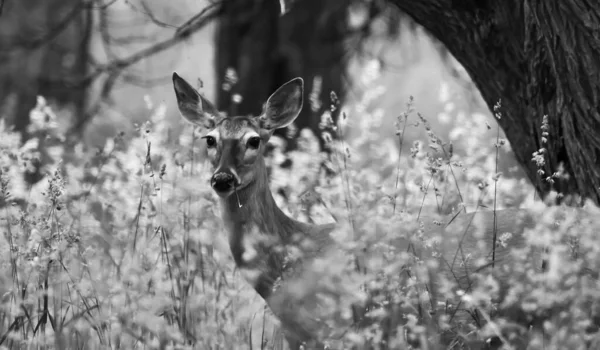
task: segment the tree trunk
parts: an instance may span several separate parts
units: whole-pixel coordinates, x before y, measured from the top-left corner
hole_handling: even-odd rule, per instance
[[[554,190],[565,195],[578,194],[599,203],[600,196],[600,2],[590,0],[537,1],[531,0],[478,1],[469,0],[389,0],[440,40],[469,73],[491,110],[500,99],[502,116],[499,122],[512,146],[517,158],[542,197]],[[544,175],[538,173],[539,167],[532,160],[532,154],[544,147]],[[561,163],[567,176],[555,179],[553,184],[545,179],[559,169]],[[542,143],[542,119],[546,114],[548,119],[547,143]]]
[[[239,115],[251,114],[258,115],[262,109],[262,105],[273,91],[282,84],[297,76],[304,78],[305,84],[305,106],[295,125],[300,129],[308,127],[317,132],[321,115],[330,105],[330,94],[332,90],[342,96],[342,75],[345,67],[343,42],[345,30],[346,1],[334,0],[307,0],[295,2],[292,11],[280,17],[279,1],[263,0],[231,0],[224,2],[225,15],[221,18],[216,39],[217,46],[216,65],[218,88],[218,108]],[[226,71],[232,67],[237,74],[238,81],[229,92],[222,89],[227,83]],[[310,103],[310,95],[314,88],[315,78],[321,79],[318,95],[321,105]],[[242,101],[236,104],[232,103],[232,97],[236,93],[243,97]]]

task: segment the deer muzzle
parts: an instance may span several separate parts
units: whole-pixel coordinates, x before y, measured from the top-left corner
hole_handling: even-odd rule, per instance
[[[233,191],[238,184],[236,177],[233,173],[226,171],[221,171],[214,173],[211,179],[211,185],[214,190],[219,194],[227,194]]]

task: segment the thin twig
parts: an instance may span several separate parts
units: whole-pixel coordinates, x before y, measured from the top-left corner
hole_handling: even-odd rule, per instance
[[[401,155],[402,157],[403,142],[405,134],[408,116],[412,109],[412,101],[413,103],[412,96],[407,104],[407,110],[403,113],[404,117],[403,126],[402,132],[398,134],[399,149],[398,154],[398,163],[397,168],[396,181],[394,190],[393,205],[393,215],[396,211],[397,201],[397,194],[399,183],[400,177]]]
[[[493,210],[493,229],[492,262],[492,268],[494,268],[495,264],[497,237],[497,224],[497,195],[498,171],[499,156],[500,140],[500,127],[501,126],[497,125],[497,131],[495,149],[496,147],[495,162],[494,187]],[[501,115],[500,108],[501,104],[500,100],[494,107],[494,115],[496,119],[501,119]]]
[[[177,28],[176,26],[169,24],[158,19],[150,8],[144,0],[141,0],[140,2],[144,11],[141,11],[134,6],[134,5],[129,2],[128,3],[131,7],[149,17],[152,22],[156,25],[160,27],[167,28],[173,28],[173,29]]]

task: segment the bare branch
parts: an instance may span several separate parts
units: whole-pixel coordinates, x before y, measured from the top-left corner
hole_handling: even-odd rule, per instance
[[[215,3],[210,5],[201,12],[199,16],[195,16],[176,31],[173,37],[162,41],[152,45],[133,54],[126,58],[114,60],[98,68],[84,79],[84,84],[88,84],[97,77],[104,73],[114,74],[146,58],[154,55],[172,47],[193,33],[201,29],[211,21],[223,13],[222,6],[217,6]]]
[[[83,87],[87,86],[103,74],[108,74],[107,78],[104,82],[102,87],[100,100],[107,98],[117,80],[121,75],[123,70],[144,59],[166,50],[174,46],[202,28],[215,19],[222,15],[223,9],[220,2],[215,2],[206,7],[197,15],[196,15],[179,27],[173,36],[165,40],[154,44],[127,57],[120,59],[115,59],[105,64],[97,65],[97,68],[82,80],[78,82],[70,82],[70,84],[75,84]],[[77,123],[72,126],[71,130],[75,135],[99,110],[100,102],[97,102],[86,115],[78,119]],[[126,76],[125,79],[130,81],[133,80],[131,76]]]
[[[140,3],[143,9],[140,9],[135,5],[129,1],[126,1],[126,4],[134,11],[142,14],[149,18],[153,23],[159,27],[174,29],[178,27],[162,21],[157,18],[151,8],[147,4],[144,0],[140,0]]]
[[[178,28],[174,36],[180,35],[186,37],[190,34],[199,29],[197,26],[203,27],[207,23],[201,23],[205,21],[205,16],[213,19],[219,16],[223,11],[223,7],[221,2],[214,2],[207,6],[202,11],[191,18]],[[216,13],[210,16],[206,13],[210,11],[215,11],[215,8],[217,8]]]
[[[99,15],[99,28],[100,34],[105,52],[107,56],[110,60],[117,58],[117,55],[113,51],[111,45],[113,39],[110,34],[108,28],[108,22],[107,15],[106,11],[101,11]]]
[[[144,10],[145,11],[137,11],[141,12],[150,18],[151,21],[155,24],[160,27],[167,28],[173,28],[173,29],[177,28],[176,26],[166,23],[160,20],[156,17],[151,9],[150,9],[145,0],[140,0],[140,2]]]

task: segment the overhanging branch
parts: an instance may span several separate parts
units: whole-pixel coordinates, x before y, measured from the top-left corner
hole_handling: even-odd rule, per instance
[[[222,13],[222,7],[220,3],[213,3],[205,8],[202,12],[195,16],[178,28],[173,36],[160,42],[154,44],[131,55],[121,59],[117,59],[100,66],[82,80],[82,85],[87,85],[104,73],[107,73],[111,75],[118,74],[124,69],[144,59],[164,51],[174,46],[191,35],[204,27],[213,20],[219,17]]]
[[[214,2],[206,7],[199,13],[191,18],[176,30],[172,37],[151,45],[129,56],[123,58],[115,59],[105,64],[98,65],[92,72],[82,79],[78,81],[64,82],[84,88],[88,86],[102,75],[106,74],[108,75],[101,88],[101,96],[100,100],[107,97],[123,70],[133,65],[146,58],[151,57],[172,47],[189,37],[189,36],[203,28],[213,20],[218,18],[223,12],[222,2]],[[70,130],[74,132],[80,130],[98,111],[100,102],[96,102],[90,110],[85,116],[78,119],[76,124]]]

